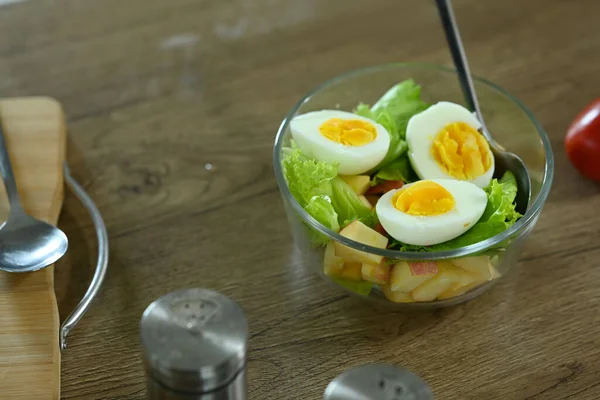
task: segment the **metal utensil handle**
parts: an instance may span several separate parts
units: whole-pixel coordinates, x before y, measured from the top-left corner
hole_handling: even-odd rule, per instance
[[[16,181],[12,167],[3,129],[2,122],[0,120],[0,171],[8,198],[11,211],[14,212],[18,211],[23,212],[23,208],[20,199]]]
[[[485,125],[472,79],[466,55],[452,7],[451,0],[436,0],[437,5],[440,17],[452,58],[457,70],[461,88],[468,108],[476,113],[477,117],[481,124],[483,133],[490,142],[493,141]]]
[[[70,315],[65,320],[61,326],[60,330],[59,341],[61,350],[67,349],[67,337],[69,333],[77,324],[82,318],[87,311],[91,303],[97,294],[102,284],[106,274],[107,269],[109,249],[107,231],[101,215],[97,207],[94,202],[81,185],[71,176],[69,165],[65,161],[64,166],[64,175],[66,182],[69,187],[87,209],[95,227],[98,244],[98,255],[95,273],[86,293]]]

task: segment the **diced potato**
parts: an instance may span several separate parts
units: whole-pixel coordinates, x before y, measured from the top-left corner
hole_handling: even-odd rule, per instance
[[[355,241],[375,247],[380,248],[386,248],[388,242],[387,238],[359,221],[354,221],[340,231],[340,235],[344,236]],[[346,246],[337,242],[335,244],[335,254],[343,258],[346,263],[354,263],[355,262],[375,265],[380,264],[383,258],[382,256],[360,251]]]
[[[467,257],[455,259],[452,260],[452,264],[453,264],[480,277],[482,281],[486,281],[491,279],[490,260],[488,256],[470,256],[472,257]]]
[[[329,276],[338,276],[341,272],[344,265],[344,260],[340,257],[335,254],[335,247],[333,242],[329,242],[326,247],[324,254],[324,273]]]
[[[424,282],[413,290],[412,290],[411,295],[415,301],[433,301],[446,291],[459,285],[463,279],[459,273],[457,267],[451,267],[446,264],[438,263],[439,272],[432,278]]]
[[[402,261],[393,266],[392,269],[390,279],[390,289],[393,291],[403,292],[408,293],[429,279],[433,278],[437,274],[438,270],[437,265],[432,262],[413,262],[409,263]]]
[[[392,291],[389,285],[381,285],[382,292],[387,299],[393,302],[398,303],[407,303],[414,302],[413,298],[411,297],[409,293],[402,292]]]
[[[490,264],[489,266],[491,277],[491,279],[495,279],[500,277],[501,275],[495,267]]]
[[[364,195],[359,195],[361,196],[358,196],[360,200],[364,205],[370,209],[374,208],[373,207],[373,206],[369,201]]]
[[[481,263],[477,264],[477,267],[470,269],[474,272],[469,272],[467,269],[473,265],[467,265],[467,268],[458,268],[459,276],[459,282],[446,291],[439,295],[437,299],[441,300],[451,298],[465,293],[472,289],[473,289],[490,280],[495,279],[500,276],[500,275],[490,262],[487,263],[487,272],[481,268]],[[451,262],[455,263],[456,259]],[[475,256],[470,258],[476,258]]]
[[[377,265],[366,264],[363,262],[361,271],[363,280],[364,280],[379,284],[387,284],[390,277],[391,265],[384,262]]]
[[[370,177],[367,175],[348,175],[344,176],[340,175],[340,178],[351,187],[354,192],[359,195],[363,195],[367,191],[370,186]]]
[[[458,280],[456,286],[464,286],[476,282],[480,282],[482,277],[477,273],[473,273],[462,268],[458,267],[449,261],[442,260],[438,262],[438,265],[449,271],[455,273]]]
[[[500,261],[500,256],[501,255],[497,254],[490,258],[490,264],[495,267],[497,266]]]
[[[456,288],[452,288],[445,291],[439,295],[437,299],[439,300],[443,300],[455,297],[461,295],[478,286],[480,284],[478,283],[474,283],[472,284]]]
[[[451,263],[442,261],[440,264],[442,268],[455,274],[456,282],[447,290],[441,293],[437,299],[441,300],[457,296],[464,293],[486,281],[479,276],[481,275],[469,272],[461,268],[457,267]]]
[[[356,281],[362,281],[362,263],[345,263],[339,275],[340,278]]]

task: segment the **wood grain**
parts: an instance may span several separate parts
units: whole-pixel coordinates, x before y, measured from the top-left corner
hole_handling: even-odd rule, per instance
[[[145,391],[138,338],[138,322],[144,308],[157,297],[178,288],[196,285],[216,289],[237,300],[247,310],[252,332],[249,371],[250,399],[319,400],[327,383],[343,370],[375,360],[406,366],[429,382],[440,400],[501,399],[600,399],[600,271],[596,266],[598,257],[600,188],[576,174],[561,149],[565,130],[576,113],[599,94],[600,36],[597,20],[600,4],[593,0],[455,0],[455,7],[473,72],[500,84],[531,108],[548,132],[557,157],[554,189],[520,262],[493,290],[465,305],[436,312],[409,314],[373,310],[335,291],[305,270],[293,248],[271,165],[271,146],[279,123],[291,106],[316,84],[353,68],[394,61],[451,63],[433,2],[408,0],[227,0],[36,0],[5,6],[0,11],[0,92],[4,96],[44,94],[60,99],[67,111],[69,132],[68,158],[76,175],[97,202],[108,224],[112,252],[109,276],[94,307],[72,334],[69,348],[62,356],[63,399],[143,399]],[[94,234],[84,209],[68,194],[59,225],[68,232],[73,247],[55,270],[61,318],[69,313],[89,283],[94,255]]]
[[[53,400],[60,398],[60,354],[58,346],[59,315],[54,288],[54,266],[33,273],[17,274],[0,271],[0,399],[26,399]],[[62,165],[65,159],[66,140],[64,118],[61,106],[54,100],[47,98],[15,98],[0,100],[0,115],[19,191],[25,210],[33,216],[54,224],[58,221],[64,193],[63,186]],[[3,186],[0,204],[1,220],[5,222],[9,207]]]

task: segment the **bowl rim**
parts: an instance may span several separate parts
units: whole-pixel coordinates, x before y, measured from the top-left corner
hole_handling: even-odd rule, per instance
[[[439,260],[465,256],[485,251],[502,242],[523,230],[538,217],[543,207],[551,190],[554,173],[554,156],[550,140],[545,131],[528,107],[507,91],[498,85],[484,78],[472,74],[473,80],[487,85],[507,98],[519,107],[533,124],[536,129],[545,153],[544,174],[539,194],[519,221],[501,233],[483,241],[456,249],[430,252],[405,252],[397,250],[383,249],[364,244],[345,237],[327,228],[311,216],[298,202],[291,193],[284,176],[281,162],[282,158],[283,137],[288,128],[290,122],[300,108],[315,95],[324,89],[339,83],[349,78],[392,69],[426,69],[452,73],[456,74],[456,69],[444,65],[428,63],[386,63],[350,70],[327,80],[318,85],[308,92],[293,106],[279,126],[276,136],[273,149],[273,166],[278,187],[285,201],[289,203],[297,214],[312,228],[331,239],[354,249],[394,259],[407,260]]]

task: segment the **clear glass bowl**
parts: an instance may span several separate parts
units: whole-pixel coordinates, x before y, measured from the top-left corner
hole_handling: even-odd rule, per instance
[[[514,97],[498,86],[484,79],[473,77],[486,124],[497,142],[508,150],[519,155],[528,167],[531,177],[532,196],[527,211],[521,219],[505,232],[481,242],[455,250],[429,253],[404,252],[368,246],[345,237],[326,228],[309,215],[291,195],[282,171],[282,148],[289,145],[291,136],[288,123],[296,115],[323,109],[336,109],[351,111],[361,102],[371,105],[391,87],[403,80],[412,78],[421,88],[422,99],[430,104],[439,101],[450,101],[465,105],[455,70],[437,65],[417,64],[386,64],[352,71],[325,82],[302,98],[291,110],[280,126],[274,145],[274,167],[276,179],[282,196],[293,236],[303,262],[329,282],[355,296],[375,303],[397,307],[424,308],[451,306],[472,299],[487,290],[517,262],[523,245],[538,219],[550,190],[554,169],[554,162],[550,141],[541,126],[529,110]],[[359,293],[345,286],[340,285],[325,272],[326,266],[331,264],[331,252],[338,245],[368,253],[377,259],[385,257],[393,268],[399,267],[396,276],[400,280],[405,277],[408,264],[413,272],[415,268],[431,272],[416,280],[409,277],[404,281],[410,294],[385,290],[385,285],[374,285],[370,293]],[[471,282],[458,290],[447,289],[438,294],[446,286],[446,277],[430,269],[434,262],[441,272],[444,264],[454,271],[469,272]],[[308,229],[314,229],[330,239],[328,247],[312,245]],[[354,270],[351,279],[360,279],[360,273]]]

